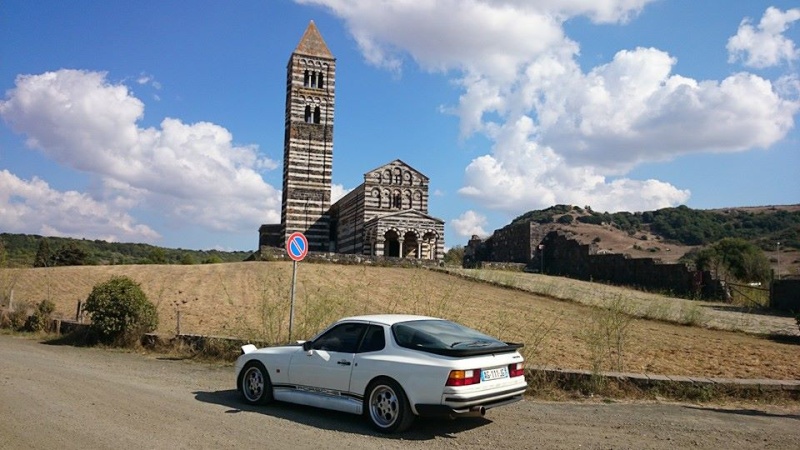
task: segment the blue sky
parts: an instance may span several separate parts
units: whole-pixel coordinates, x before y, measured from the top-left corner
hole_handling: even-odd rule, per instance
[[[722,0],[457,0],[381,1],[313,0],[164,2],[7,0],[0,3],[0,231],[128,242],[144,242],[173,248],[255,250],[259,224],[279,222],[286,64],[310,20],[314,20],[337,61],[333,180],[335,196],[361,184],[365,172],[398,158],[431,177],[430,214],[446,221],[446,246],[464,245],[472,234],[487,235],[524,212],[561,203],[592,207],[595,211],[641,211],[685,204],[696,209],[800,203],[800,134],[795,123],[800,109],[800,5],[794,1]]]

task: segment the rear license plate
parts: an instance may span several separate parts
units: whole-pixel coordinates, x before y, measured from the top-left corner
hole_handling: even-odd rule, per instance
[[[486,369],[482,370],[481,375],[481,381],[490,381],[499,379],[508,378],[508,371],[506,367],[499,367],[501,368]]]

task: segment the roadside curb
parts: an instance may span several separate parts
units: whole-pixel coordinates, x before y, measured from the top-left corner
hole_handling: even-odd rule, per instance
[[[735,397],[747,398],[767,393],[777,394],[796,399],[800,399],[800,380],[748,379],[724,378],[714,378],[699,376],[692,376],[649,374],[618,372],[594,372],[586,370],[568,370],[555,367],[543,366],[535,366],[528,369],[531,379],[542,378],[554,381],[562,387],[574,389],[595,383],[599,380],[615,383],[619,385],[632,385],[639,389],[671,392],[698,393],[709,393],[716,392]]]

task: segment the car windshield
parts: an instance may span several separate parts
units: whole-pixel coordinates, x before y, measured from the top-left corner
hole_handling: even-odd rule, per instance
[[[497,339],[456,323],[444,320],[418,320],[394,324],[391,328],[398,345],[408,348],[426,350],[453,350],[482,349],[504,347],[508,344]]]

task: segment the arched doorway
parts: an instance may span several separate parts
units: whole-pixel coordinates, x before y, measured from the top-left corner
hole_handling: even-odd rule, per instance
[[[418,239],[416,231],[407,231],[404,236],[402,249],[403,257],[406,258],[420,258],[420,248]]]
[[[385,239],[384,246],[384,256],[393,257],[400,257],[400,246],[399,237],[398,233],[394,230],[389,230],[384,234]]]

